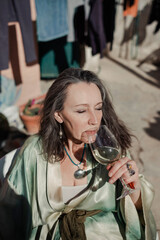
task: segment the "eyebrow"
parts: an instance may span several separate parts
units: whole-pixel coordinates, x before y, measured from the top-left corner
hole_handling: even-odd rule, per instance
[[[73,107],[83,106],[87,107],[89,105],[87,104],[78,104]],[[95,106],[102,104],[104,103],[102,102],[98,102]]]

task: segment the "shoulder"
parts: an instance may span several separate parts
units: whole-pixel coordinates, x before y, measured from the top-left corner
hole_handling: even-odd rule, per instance
[[[21,148],[19,152],[14,160],[14,163],[12,168],[15,171],[19,169],[26,168],[31,170],[31,169],[35,168],[37,164],[37,160],[40,162],[43,158],[42,150],[42,146],[40,137],[38,135],[34,135],[30,137],[25,141],[25,142]]]
[[[42,154],[42,147],[41,138],[37,135],[32,135],[34,136],[30,136],[24,143],[20,150],[19,156],[26,155],[31,155],[33,156],[35,154]]]
[[[21,148],[21,151],[25,151],[27,149],[33,149],[37,147],[38,147],[41,142],[41,140],[39,136],[37,135],[33,135],[29,137],[28,136],[27,140],[26,140]]]
[[[42,168],[44,169],[46,165],[47,162],[44,160],[41,147],[41,141],[39,136],[38,135],[34,135],[34,136],[29,137],[25,142],[21,148],[14,161],[9,171],[8,170],[7,178],[11,186],[15,188],[15,189],[19,188],[21,189],[22,182],[27,182],[32,185],[31,183],[34,182],[34,177],[36,176],[37,168],[38,167]]]

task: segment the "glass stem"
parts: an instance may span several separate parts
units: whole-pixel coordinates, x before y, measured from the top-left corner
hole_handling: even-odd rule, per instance
[[[127,185],[122,177],[118,178],[120,179],[122,186],[126,188],[127,187],[128,189],[128,186]]]

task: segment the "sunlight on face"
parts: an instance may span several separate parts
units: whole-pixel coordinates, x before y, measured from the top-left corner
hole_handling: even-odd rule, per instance
[[[85,142],[86,134],[94,134],[98,129],[101,122],[102,116],[102,99],[101,94],[99,89],[95,84],[91,83],[90,84],[81,82],[79,83],[73,84],[68,87],[67,93],[67,97],[64,103],[64,109],[60,112],[60,116],[63,122],[63,125],[68,138],[78,142]]]

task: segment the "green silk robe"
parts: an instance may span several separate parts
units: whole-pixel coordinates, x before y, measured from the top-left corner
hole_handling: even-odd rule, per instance
[[[52,239],[56,240],[60,239],[59,226],[59,217],[63,214],[75,209],[91,211],[92,210],[102,210],[97,214],[86,218],[85,223],[85,229],[87,240],[99,239],[102,240],[136,240],[141,239],[152,240],[156,240],[156,226],[151,211],[151,205],[153,200],[154,192],[151,184],[145,180],[144,176],[140,175],[142,201],[143,205],[143,210],[138,213],[129,195],[120,201],[115,200],[121,191],[121,184],[112,184],[108,183],[109,177],[105,166],[98,165],[91,156],[87,148],[87,153],[88,186],[76,196],[71,199],[66,203],[63,202],[62,195],[62,180],[60,168],[60,161],[53,164],[47,162],[41,153],[42,149],[40,137],[36,135],[27,139],[27,140],[14,160],[12,166],[0,191],[0,239],[28,240],[39,239]],[[101,176],[101,181],[98,180]]]

